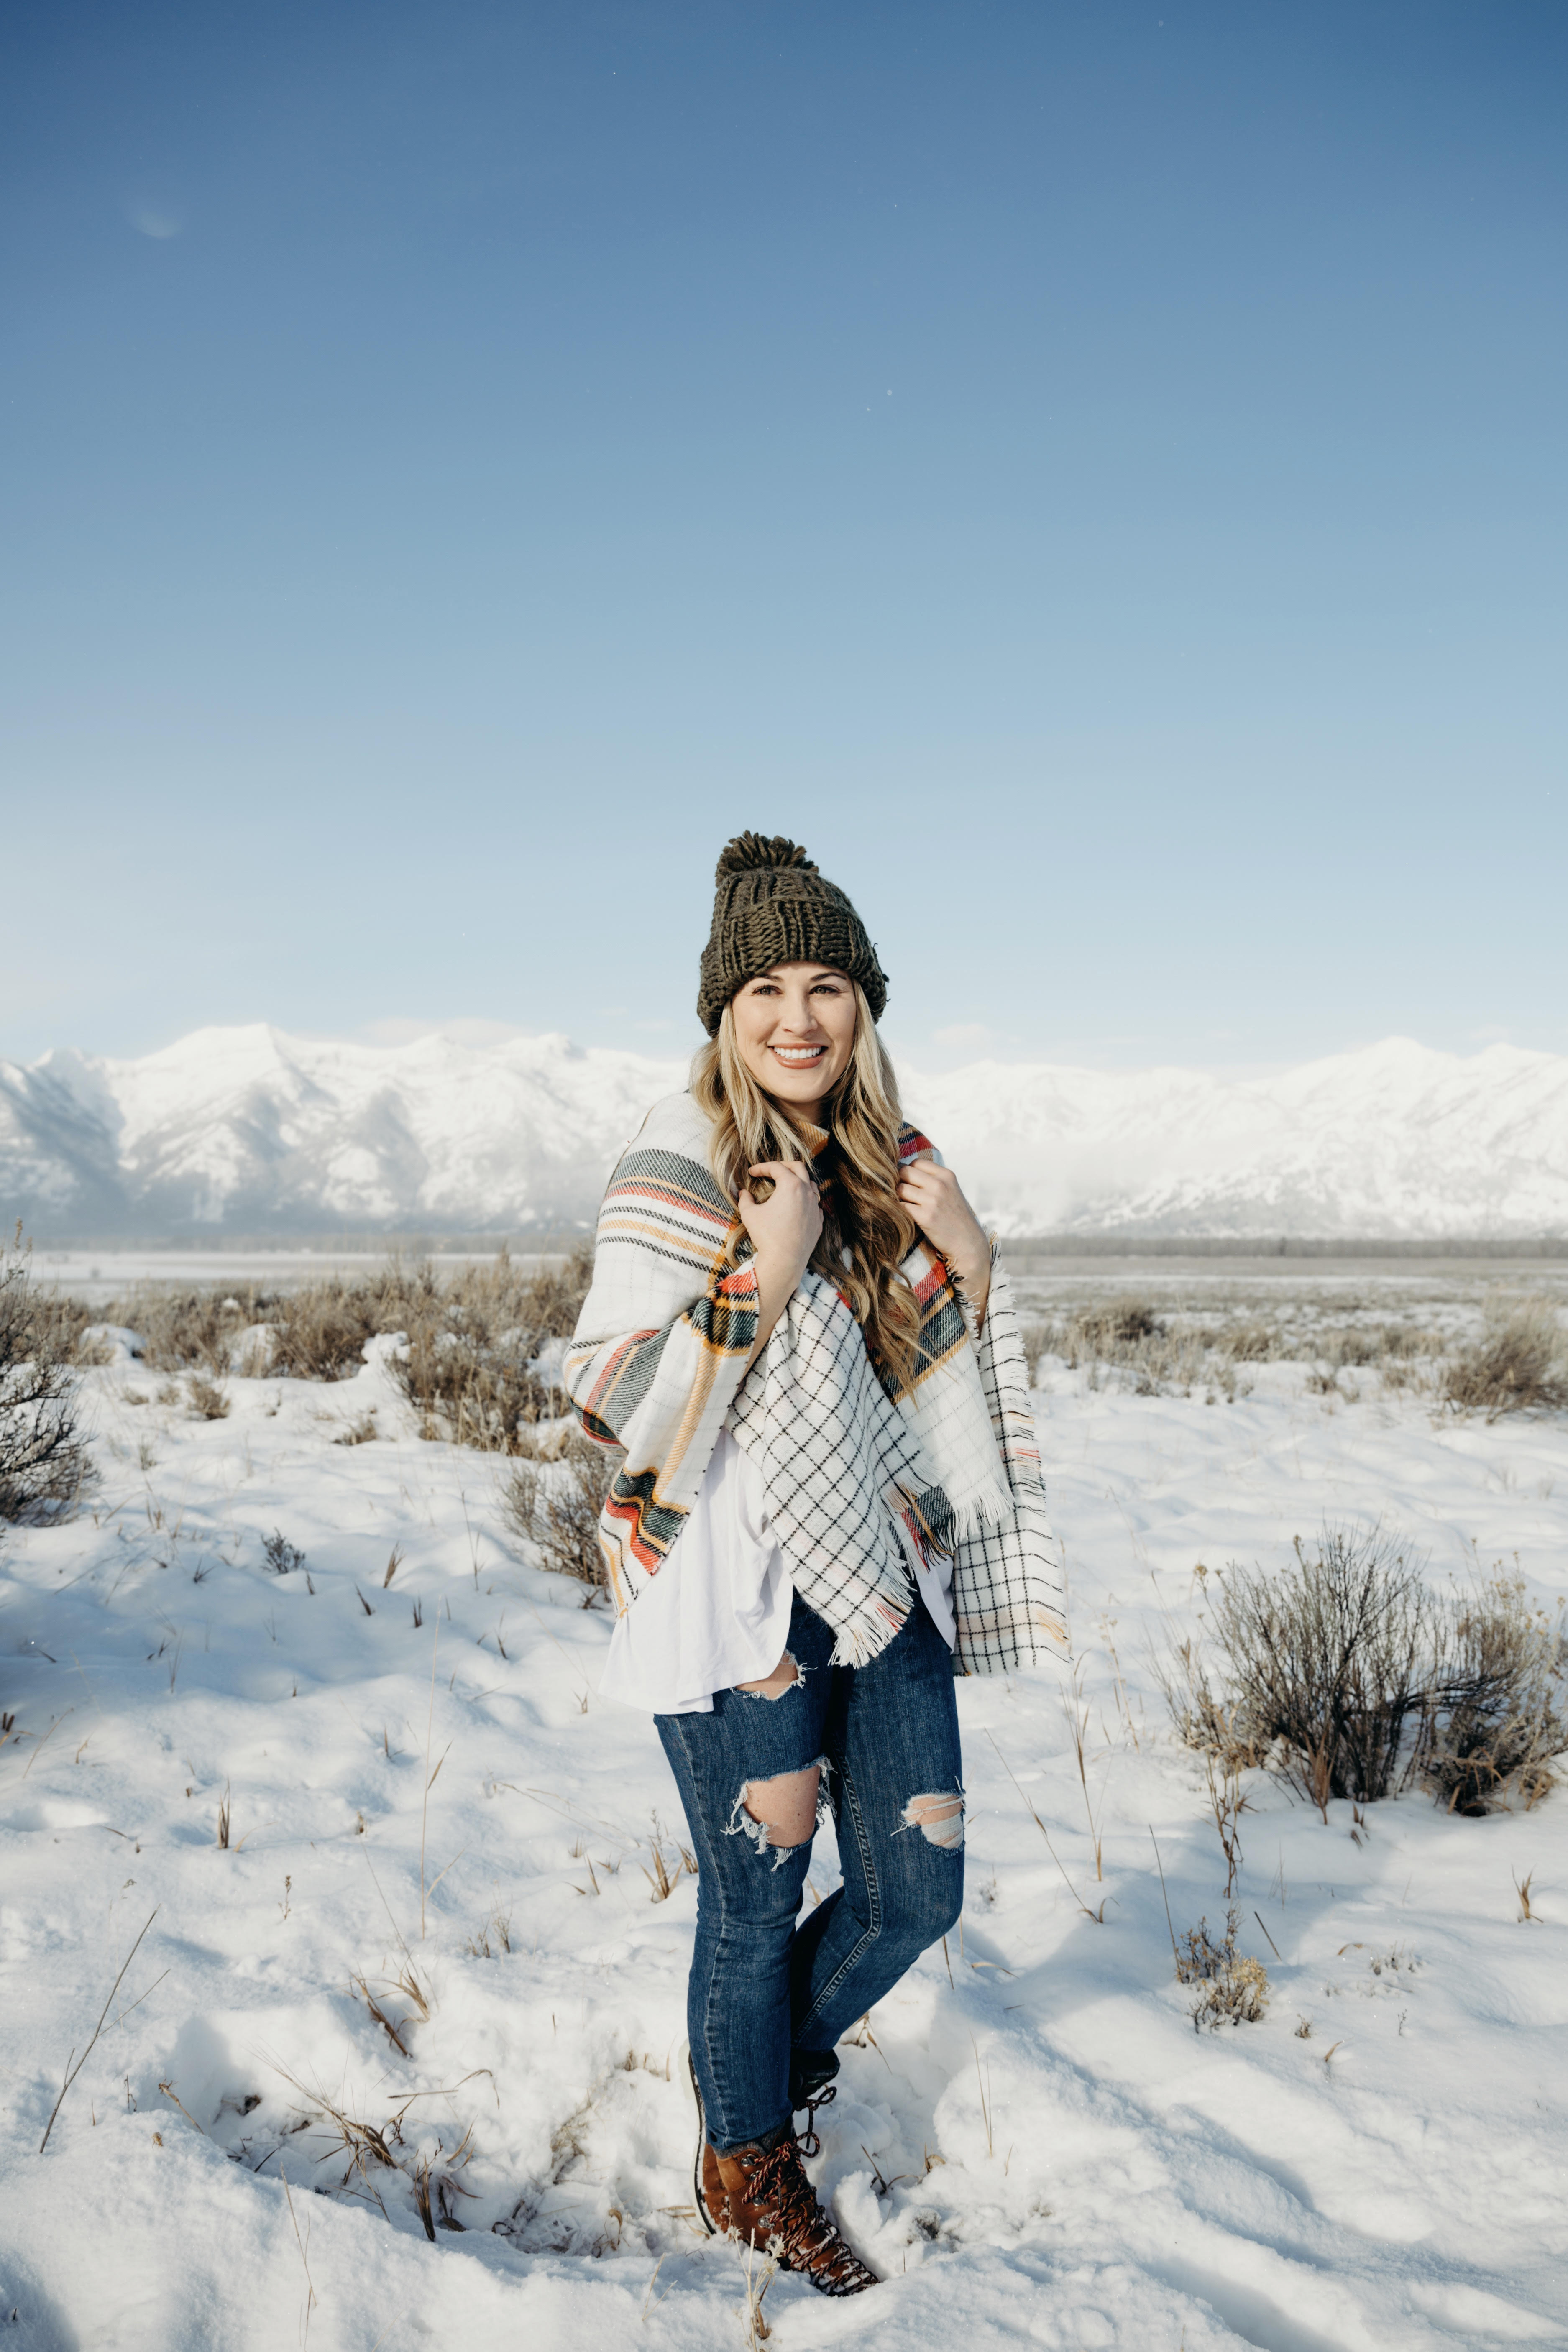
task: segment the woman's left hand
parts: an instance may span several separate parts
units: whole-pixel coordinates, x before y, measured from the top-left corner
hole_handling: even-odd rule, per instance
[[[989,1288],[991,1260],[990,1244],[952,1171],[925,1159],[912,1161],[898,1181],[898,1195],[932,1246],[940,1253],[973,1311],[977,1323],[984,1320]]]

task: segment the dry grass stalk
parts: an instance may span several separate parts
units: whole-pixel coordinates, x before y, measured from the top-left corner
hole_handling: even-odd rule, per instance
[[[1096,1864],[1097,1882],[1103,1883],[1101,1840],[1100,1829],[1095,1820],[1087,1784],[1086,1747],[1089,1710],[1083,1696],[1081,1680],[1083,1668],[1081,1660],[1075,1664],[1072,1674],[1070,1704],[1063,1692],[1062,1702],[1068,1725],[1089,1823],[1090,1841]]]
[[[203,2127],[178,2097],[173,2081],[161,2081],[157,2085],[160,2095],[169,2100],[192,2126],[204,2137],[207,2137]]]
[[[1537,1920],[1532,1908],[1531,1891],[1533,1876],[1532,1869],[1521,1882],[1514,1874],[1514,1882],[1519,1902],[1519,1919],[1521,1924]]]
[[[80,2058],[77,2059],[73,2046],[60,2090],[47,2120],[38,2152],[41,2156],[47,2147],[54,2124],[68,2091],[97,2042],[115,1996],[147,1931],[157,1915],[156,1906],[134,1940],[110,1988],[99,2019]]]
[[[1177,1948],[1168,1896],[1168,1892],[1163,1875],[1163,1864],[1152,1828],[1150,1823],[1150,1834],[1154,1850],[1172,1949],[1179,1979],[1181,1969],[1181,1958]]]
[[[1225,1893],[1227,1903],[1233,1894],[1243,1859],[1237,1825],[1241,1811],[1247,1809],[1248,1801],[1240,1787],[1239,1777],[1234,1769],[1223,1769],[1216,1780],[1215,1756],[1211,1752],[1204,1757],[1212,1813],[1227,1867],[1227,1880]]]
[[[373,2021],[381,2027],[395,2049],[406,2060],[411,2053],[401,2034],[408,2022],[407,2019],[399,2020],[395,2023],[379,2003],[369,1989],[366,1979],[363,1975],[350,1978],[351,1990],[362,1998]]]
[[[988,2157],[994,2158],[993,2111],[990,2091],[989,2064],[982,2074],[977,2045],[972,2035],[972,2048],[975,2060],[980,2106],[986,2137]]]
[[[511,1915],[497,1912],[489,1922],[467,1939],[467,1950],[475,1958],[491,1958],[496,1956],[490,1944],[490,1930],[494,1929],[498,1945],[502,1953],[510,1954],[511,1948],[510,1930]]]
[[[291,2222],[301,2256],[307,2283],[307,2296],[301,2321],[301,2341],[308,2346],[310,2319],[317,2299],[308,2263],[309,2217],[304,2234],[300,2232],[298,2218],[293,2208],[291,2191],[284,2168],[280,2163],[279,2168]]]
[[[695,1877],[697,1874],[696,1858],[681,1846],[678,1846],[678,1861],[672,1874],[666,1864],[661,1844],[656,1840],[650,1844],[654,1866],[652,1872],[643,1865],[643,1874],[648,1880],[653,1891],[649,1900],[656,1902],[665,1901],[672,1895],[683,1874],[688,1871]]]
[[[427,1732],[425,1757],[425,1776],[422,1802],[420,1860],[421,1901],[420,1911],[420,1937],[423,1943],[426,1934],[426,1911],[427,1894],[426,1884],[426,1862],[428,1794],[449,1748],[444,1750],[434,1769],[430,1769],[430,1755],[433,1735],[433,1713],[435,1685],[439,1637],[439,1622],[437,1619],[433,1644],[431,1684],[427,1714]]]
[[[75,1713],[74,1706],[64,1710],[59,1717],[53,1718],[45,1733],[37,1739],[33,1751],[22,1776],[24,1780],[27,1778],[38,1756],[58,1725]]]
[[[1052,1860],[1079,1910],[1097,1924],[1105,1924],[1104,1912],[1109,1897],[1103,1898],[1098,1907],[1091,1907],[1080,1897],[1056,1853],[1044,1822],[1026,1798],[1011,1768],[1004,1758],[993,1734],[987,1729],[987,1737],[1026,1808],[1044,1838]]]
[[[747,2327],[747,2352],[760,2352],[760,2348],[771,2336],[771,2328],[763,2313],[763,2300],[779,2267],[772,2257],[763,2255],[760,2278],[755,2272],[756,2254],[754,2246],[749,2242],[747,2250],[745,2316]]]

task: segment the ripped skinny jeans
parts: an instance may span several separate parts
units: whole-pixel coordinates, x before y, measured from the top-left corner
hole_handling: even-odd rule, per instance
[[[714,1694],[711,1713],[656,1717],[657,1728],[678,1780],[699,1865],[698,1916],[688,2003],[689,2042],[712,2147],[721,2154],[761,2138],[790,2118],[802,2081],[824,2081],[838,2070],[833,2045],[959,1917],[963,1875],[961,1757],[951,1652],[918,1601],[901,1630],[879,1657],[861,1668],[830,1667],[833,1631],[795,1595],[787,1645],[800,1677],[776,1699],[734,1689]],[[830,1808],[837,1835],[844,1883],[799,1918],[812,1843],[773,1846],[745,1806],[749,1786],[820,1765],[817,1821]]]

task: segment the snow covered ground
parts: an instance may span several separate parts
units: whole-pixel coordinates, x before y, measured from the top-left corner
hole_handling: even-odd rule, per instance
[[[740,2347],[749,2341],[742,2269],[689,2219],[690,2110],[676,2069],[694,1903],[678,1801],[650,1723],[594,1696],[610,1625],[579,1587],[537,1572],[502,1527],[496,1459],[418,1442],[375,1342],[363,1373],[335,1387],[234,1379],[227,1420],[189,1419],[180,1387],[126,1361],[89,1375],[100,1486],[73,1525],[8,1532],[0,1545],[0,1706],[16,1720],[0,1755],[0,2316],[26,2347],[264,2348],[467,2347]],[[1484,1822],[1444,1818],[1420,1795],[1323,1821],[1260,1776],[1242,1822],[1241,1941],[1270,1975],[1263,2022],[1198,2035],[1173,1973],[1152,1832],[1176,1928],[1223,1923],[1225,1871],[1197,1759],[1172,1744],[1150,1661],[1201,1609],[1204,1574],[1235,1559],[1278,1564],[1325,1518],[1381,1516],[1427,1547],[1437,1583],[1517,1558],[1539,1600],[1555,1601],[1568,1545],[1568,1427],[1441,1419],[1417,1400],[1309,1396],[1300,1366],[1271,1364],[1235,1405],[1113,1392],[1047,1366],[1040,1423],[1089,1710],[1088,1780],[1104,1863],[1099,1872],[1058,1680],[962,1685],[971,1810],[963,1927],[871,2014],[823,2125],[822,2184],[885,2285],[841,2305],[779,2276],[762,2305],[777,2352],[820,2347],[1266,2347],[1279,2352],[1568,2343],[1568,1792]],[[151,1916],[98,2042],[37,2152],[64,2072]],[[377,2132],[354,2169],[334,2117]],[[275,1530],[305,1559],[279,1576],[262,1552]],[[374,1405],[378,1440],[338,1444]],[[836,1876],[826,1836],[812,1867],[818,1891]],[[427,2161],[434,2241],[416,2200]]]

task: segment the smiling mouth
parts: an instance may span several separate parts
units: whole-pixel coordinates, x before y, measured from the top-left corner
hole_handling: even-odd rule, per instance
[[[794,1047],[770,1046],[768,1050],[787,1067],[801,1068],[812,1066],[825,1057],[828,1049],[826,1045]]]

